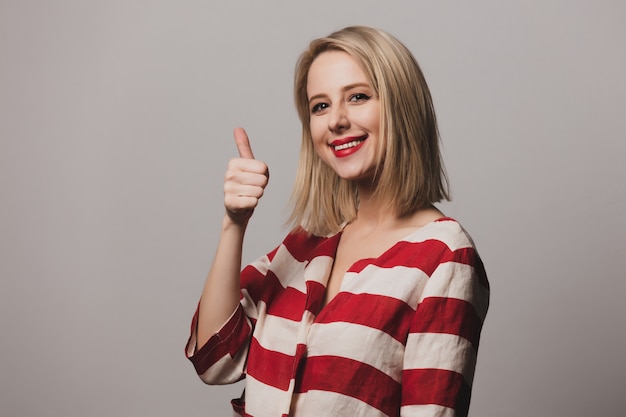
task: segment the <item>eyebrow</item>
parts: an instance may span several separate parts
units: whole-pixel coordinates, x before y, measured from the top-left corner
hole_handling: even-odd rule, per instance
[[[341,88],[342,92],[343,92],[359,87],[364,87],[371,88],[370,84],[368,83],[353,83],[355,84],[350,84],[343,87]],[[321,98],[327,97],[327,95],[322,93],[323,94],[317,94],[313,96],[308,99],[308,103],[310,103],[315,100]]]

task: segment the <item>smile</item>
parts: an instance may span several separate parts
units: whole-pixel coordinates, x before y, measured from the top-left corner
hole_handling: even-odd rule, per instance
[[[354,147],[360,144],[363,140],[354,140],[354,141],[340,145],[336,146],[334,146],[334,150],[337,151],[338,151]]]
[[[352,154],[358,150],[367,138],[369,136],[365,135],[360,137],[349,137],[334,141],[329,145],[335,154],[336,157],[344,157]]]

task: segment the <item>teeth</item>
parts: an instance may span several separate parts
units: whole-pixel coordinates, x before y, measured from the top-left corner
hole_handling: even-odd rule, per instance
[[[357,145],[362,142],[360,140],[356,140],[351,142],[336,146],[334,148],[335,151],[338,151],[346,149],[357,146]]]

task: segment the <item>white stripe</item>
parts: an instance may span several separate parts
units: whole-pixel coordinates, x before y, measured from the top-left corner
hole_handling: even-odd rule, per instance
[[[256,269],[262,274],[264,275],[267,273],[269,266],[270,262],[268,256],[264,255],[250,263],[249,265],[254,267]]]
[[[284,245],[280,245],[271,263],[270,269],[277,277],[282,286],[286,288],[289,286],[294,288],[304,293],[306,289],[304,278],[304,270],[307,262],[301,262],[297,260],[292,256]]]
[[[420,298],[420,302],[429,297],[437,297],[454,298],[464,300],[472,304],[481,320],[485,318],[488,306],[489,294],[489,290],[480,284],[472,266],[454,262],[448,262],[438,266],[430,278]]]
[[[252,319],[257,319],[259,315],[258,306],[254,304],[254,302],[247,289],[245,288],[241,290],[243,297],[240,302],[244,310],[246,316]]]
[[[400,300],[408,304],[411,308],[416,309],[420,295],[428,280],[428,276],[420,269],[401,266],[397,266],[390,268],[382,268],[375,265],[367,265],[360,273],[350,272],[345,275],[341,287],[341,291],[348,292],[355,294],[372,294],[390,297]]]
[[[301,324],[296,342],[306,345],[308,344],[307,339],[309,334],[309,330],[314,321],[316,316],[308,310],[305,310],[302,317]]]
[[[448,407],[432,404],[427,405],[410,405],[401,407],[401,415],[408,417],[457,417],[456,411]]]
[[[259,302],[259,310],[261,310],[255,327],[254,336],[261,346],[265,349],[282,353],[291,356],[295,355],[297,338],[301,324],[300,321],[294,321],[282,317],[271,315],[265,313],[266,306],[264,302]]]
[[[357,399],[342,394],[331,392],[311,390],[303,394],[294,395],[294,400],[291,414],[300,417],[316,417],[339,416],[362,417],[389,417],[381,411]]]
[[[304,279],[307,281],[314,281],[322,284],[325,286],[328,280],[333,265],[334,259],[330,257],[326,256],[319,256],[312,259],[306,267],[304,273]]]
[[[197,326],[193,328],[192,328],[190,337],[188,343],[186,347],[186,355],[188,358],[194,355],[197,351]]]
[[[307,356],[311,357],[320,356],[334,356],[352,359],[369,365],[388,375],[399,383],[401,379],[402,363],[404,351],[404,346],[386,333],[376,329],[356,324],[341,322],[335,322],[326,324],[313,324],[309,332]],[[384,350],[372,349],[372,346],[385,346]]]
[[[256,417],[274,417],[289,413],[291,393],[293,392],[294,382],[292,379],[287,392],[260,382],[248,374],[246,377],[246,412]]]
[[[240,380],[242,375],[246,360],[248,348],[247,343],[239,352],[235,358],[231,358],[229,354],[226,354],[210,367],[205,373],[200,375],[202,381],[208,384],[227,384],[236,382]]]
[[[471,387],[474,375],[476,360],[476,351],[468,340],[462,337],[455,335],[440,333],[412,333],[408,335],[404,364],[405,369],[441,369],[455,372],[464,376],[465,380]]]
[[[474,247],[473,243],[470,237],[462,228],[459,223],[452,221],[440,221],[430,223],[419,229],[414,233],[403,239],[404,241],[417,243],[435,239],[440,241],[446,245],[452,252],[463,248]]]

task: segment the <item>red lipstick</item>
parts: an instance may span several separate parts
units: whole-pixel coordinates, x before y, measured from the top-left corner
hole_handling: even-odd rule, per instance
[[[340,139],[335,140],[329,145],[333,151],[336,157],[340,158],[345,157],[351,155],[359,150],[367,138],[367,134],[363,136],[358,136],[348,137]]]

